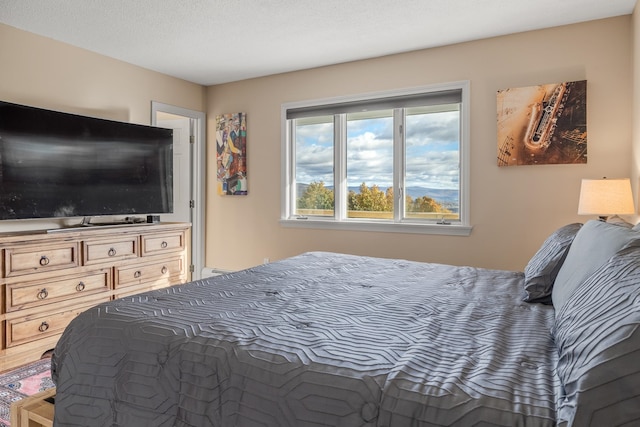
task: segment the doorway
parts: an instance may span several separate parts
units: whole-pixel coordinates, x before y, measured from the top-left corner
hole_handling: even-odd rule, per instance
[[[204,175],[206,168],[205,145],[206,126],[205,113],[152,101],[151,116],[151,125],[174,129],[174,144],[173,151],[174,173],[174,213],[162,215],[161,220],[165,222],[191,222],[191,246],[190,250],[191,260],[189,267],[191,274],[191,280],[199,280],[204,264],[204,211],[205,207],[204,190]]]

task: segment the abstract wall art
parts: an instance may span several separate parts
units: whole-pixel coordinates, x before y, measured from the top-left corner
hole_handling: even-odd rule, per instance
[[[248,195],[247,182],[246,151],[246,139],[247,135],[246,126],[246,113],[231,113],[216,116],[216,154],[217,176],[217,193],[220,195]]]

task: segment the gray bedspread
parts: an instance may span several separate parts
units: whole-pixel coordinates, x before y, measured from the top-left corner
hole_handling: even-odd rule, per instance
[[[554,426],[558,380],[554,371],[558,357],[550,332],[554,317],[553,307],[523,302],[523,273],[316,252],[312,252],[255,268],[130,297],[97,306],[81,314],[69,325],[55,350],[52,366],[56,387],[55,426],[251,426],[298,427],[339,426]]]

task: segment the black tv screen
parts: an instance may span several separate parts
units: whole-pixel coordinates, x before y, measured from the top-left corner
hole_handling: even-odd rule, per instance
[[[0,101],[0,220],[66,217],[80,217],[114,215],[159,214],[173,212],[173,130],[75,115]]]

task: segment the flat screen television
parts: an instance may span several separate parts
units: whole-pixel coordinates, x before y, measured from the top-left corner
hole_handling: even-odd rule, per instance
[[[0,220],[8,220],[126,215],[160,214],[173,212],[173,130],[82,116],[0,101]]]

